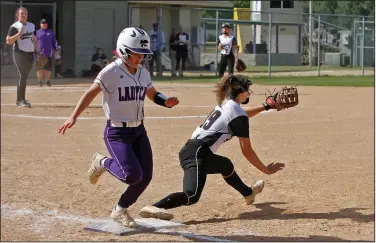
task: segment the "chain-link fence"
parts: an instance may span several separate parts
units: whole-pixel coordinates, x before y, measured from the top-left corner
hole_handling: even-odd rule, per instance
[[[316,14],[280,13],[273,12],[249,11],[249,9],[208,9],[169,7],[139,7],[131,6],[129,12],[131,26],[141,27],[148,31],[152,39],[152,45],[158,46],[153,64],[153,70],[161,76],[164,70],[174,75],[182,68],[181,64],[177,65],[172,39],[179,40],[176,34],[180,29],[189,36],[186,42],[188,53],[185,59],[185,70],[216,73],[221,54],[217,48],[218,37],[221,33],[221,24],[225,22],[230,24],[232,28],[232,35],[236,37],[240,48],[240,58],[247,64],[249,72],[268,72],[270,77],[273,72],[317,72],[317,75],[328,74],[334,71],[340,70],[344,72],[367,70],[372,71],[374,66],[374,17]],[[153,28],[153,21],[157,23]],[[175,32],[172,38],[173,28]],[[151,67],[150,63],[145,64]]]

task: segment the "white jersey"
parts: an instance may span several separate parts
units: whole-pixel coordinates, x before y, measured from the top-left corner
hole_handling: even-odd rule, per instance
[[[154,51],[152,52],[163,51],[165,43],[165,39],[164,32],[158,30],[156,31],[153,30],[149,32],[149,34],[151,42],[151,50]]]
[[[13,45],[13,50],[16,51],[33,52],[35,51],[34,42],[33,36],[35,35],[35,25],[27,21],[25,26],[24,24],[24,28],[23,33],[20,39],[16,41]],[[13,36],[18,33],[20,29],[23,25],[21,22],[17,21],[11,25],[9,30],[8,32],[8,36]]]
[[[140,66],[134,75],[129,72],[121,59],[118,59],[111,63],[101,70],[94,82],[99,84],[103,92],[103,96],[102,103],[105,115],[108,120],[123,122],[134,121],[139,121],[144,119],[144,101],[147,89],[152,87],[152,83],[149,72],[145,68]]]
[[[231,35],[227,36],[223,35],[220,35],[217,44],[221,43],[222,45],[222,47],[221,54],[226,55],[228,55],[232,53],[234,48],[233,49],[233,45],[237,45],[237,41],[235,37]]]
[[[226,100],[222,103],[222,107],[217,105],[215,108],[207,118],[203,124],[196,128],[191,137],[191,139],[199,139],[206,143],[210,148],[213,153],[217,151],[221,144],[229,140],[234,136],[241,137],[249,137],[249,120],[245,112],[238,103],[232,100]]]

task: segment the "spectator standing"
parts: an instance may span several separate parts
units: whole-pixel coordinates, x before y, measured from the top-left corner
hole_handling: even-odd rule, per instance
[[[177,43],[178,43],[177,47],[176,66],[175,70],[178,71],[179,69],[179,76],[182,77],[183,77],[183,71],[185,70],[185,66],[186,60],[188,56],[188,48],[187,41],[189,40],[189,36],[188,33],[184,32],[183,29],[182,25],[180,25],[179,31],[176,36]],[[180,66],[180,62],[182,63],[181,68]]]
[[[158,76],[162,76],[163,72],[162,70],[158,70],[158,62],[161,62],[161,58],[165,45],[165,36],[163,31],[159,30],[158,31],[158,26],[157,22],[153,22],[153,30],[149,33],[151,44],[151,49],[153,53],[152,57],[149,62],[149,71],[151,76],[153,76],[154,62],[156,63],[157,67],[157,71],[159,71]]]
[[[171,62],[171,76],[177,76],[176,74],[176,70],[177,54],[177,50],[178,46],[177,45],[177,41],[176,37],[177,33],[174,27],[172,30],[172,32],[169,41],[169,55]]]

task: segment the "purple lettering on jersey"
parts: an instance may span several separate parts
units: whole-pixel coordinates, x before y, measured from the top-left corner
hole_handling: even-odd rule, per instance
[[[120,101],[130,101],[139,100],[144,101],[146,94],[147,89],[145,87],[135,86],[129,86],[131,87],[127,87],[121,88],[123,87],[118,87],[119,102]],[[124,91],[124,96],[123,93],[123,89]]]
[[[122,95],[122,88],[120,87],[118,87],[119,97],[119,101],[128,101],[130,99],[129,88],[130,87],[124,87],[124,95]]]
[[[136,89],[135,92],[135,96],[138,101],[139,99],[139,94],[138,96],[140,89],[141,88],[143,87],[137,86],[134,88]]]
[[[118,87],[119,101],[123,101],[126,99],[124,98],[126,97],[122,96],[121,87]]]
[[[133,100],[131,101],[135,100],[136,96],[135,95],[135,87],[133,86],[130,87],[131,93],[131,95],[129,100]]]
[[[144,92],[140,92],[140,96],[139,99],[143,101],[144,101],[146,95],[147,89],[147,88],[142,87],[143,91]]]

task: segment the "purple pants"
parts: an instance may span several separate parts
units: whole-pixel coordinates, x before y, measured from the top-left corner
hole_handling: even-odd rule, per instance
[[[112,158],[109,158],[103,163],[108,172],[129,186],[121,197],[118,204],[122,207],[127,208],[134,203],[147,187],[152,179],[153,169],[153,163],[152,152],[150,144],[145,128],[143,124],[135,128],[111,127],[108,120],[104,133],[104,140],[108,150]]]

